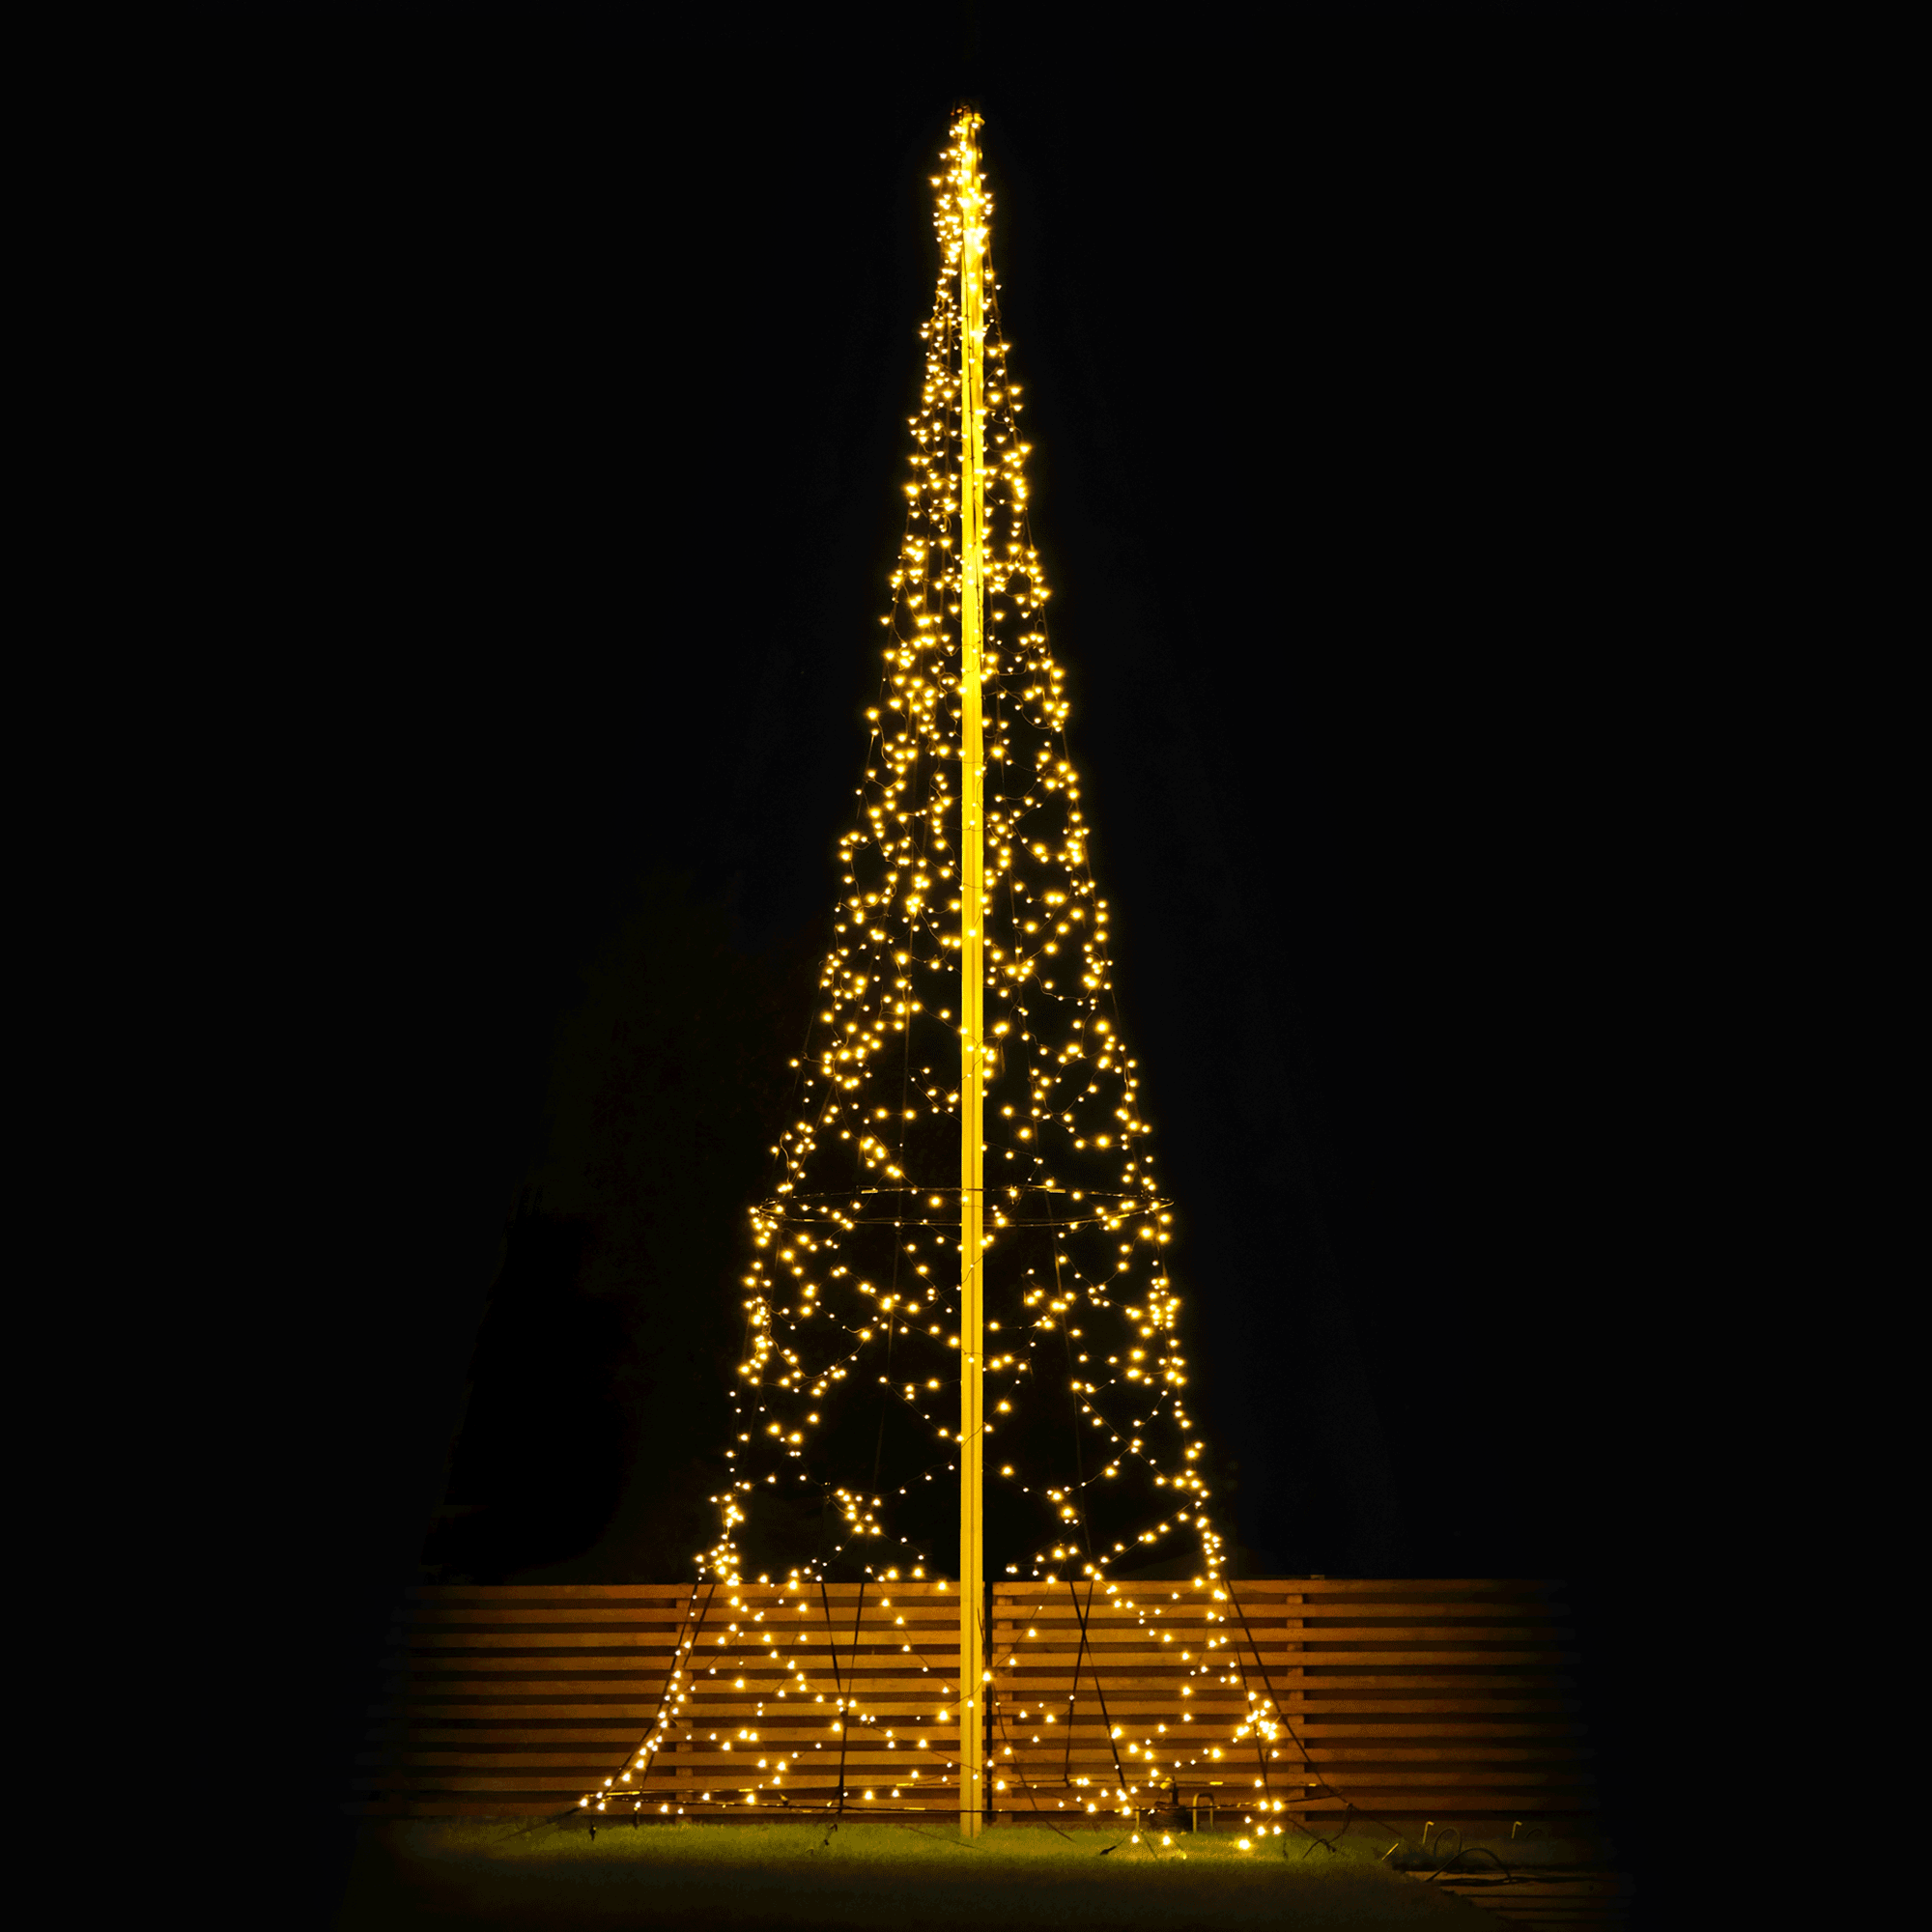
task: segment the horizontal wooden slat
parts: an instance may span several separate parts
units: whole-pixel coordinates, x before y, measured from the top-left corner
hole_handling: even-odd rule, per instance
[[[1314,1627],[1252,1626],[1248,1632],[1202,1631],[1164,1623],[1129,1624],[1105,1630],[1037,1624],[1013,1633],[994,1633],[988,1647],[997,1654],[1033,1648],[1066,1651],[1082,1648],[1105,1655],[1122,1648],[1153,1648],[1224,1653],[1319,1648],[1375,1651],[1389,1648],[1441,1647],[1475,1651],[1504,1647],[1562,1650],[1574,1645],[1574,1634],[1556,1626],[1500,1625],[1462,1628],[1438,1624]],[[694,1657],[722,1647],[709,1643],[694,1647]],[[850,1631],[835,1634],[839,1643],[853,1641]],[[786,1638],[784,1648],[794,1648],[802,1639]],[[815,1646],[826,1641],[823,1634],[811,1640]]]
[[[1492,1740],[1571,1735],[1571,1725],[1560,1722],[1540,1723],[1498,1719],[1493,1721],[1442,1721],[1377,1724],[1305,1722],[1291,1716],[1289,1721],[1295,1735],[1308,1740],[1329,1740],[1345,1736],[1352,1738],[1383,1737],[1394,1738],[1422,1737]]]
[[[1022,1622],[1045,1619],[1075,1622],[1142,1617],[1213,1623],[1238,1629],[1243,1623],[1305,1619],[1333,1620],[1426,1619],[1434,1615],[1462,1620],[1559,1620],[1569,1613],[1562,1605],[1544,1600],[1462,1598],[1445,1595],[1379,1600],[1355,1597],[1322,1602],[1209,1602],[1161,1598],[1069,1598],[1065,1595],[1026,1605],[995,1605],[989,1613],[994,1623]]]
[[[1576,1701],[1548,1696],[1531,1700],[1506,1694],[1525,1689],[1524,1678],[1448,1680],[1437,1677],[1377,1677],[1344,1683],[1345,1690],[1381,1690],[1386,1695],[1374,1701],[1357,1695],[1339,1700],[1299,1683],[1274,1682],[1274,1694],[1284,1710],[1351,1712],[1573,1710]],[[661,1688],[640,1675],[583,1679],[563,1675],[518,1681],[492,1674],[469,1680],[459,1676],[409,1679],[412,1705],[506,1705],[512,1696],[563,1710],[573,1697],[604,1699],[610,1707],[652,1714],[659,1706]],[[1105,1696],[1176,1707],[1178,1688],[1193,1690],[1180,1709],[1245,1708],[1246,1690],[1233,1686],[1181,1678],[1110,1674],[1101,1681]],[[822,1693],[815,1678],[803,1697],[904,1693],[942,1698],[952,1691],[926,1688],[942,1681],[936,1671],[924,1682],[870,1674],[825,1679]],[[1070,1674],[1019,1678],[997,1672],[993,1690],[1003,1701],[1031,1705],[1065,1702],[1075,1684]],[[1096,1695],[1094,1675],[1083,1672],[1078,1685],[1082,1700]],[[720,1690],[710,1694],[741,1701],[754,1694],[749,1688],[742,1691]],[[1404,1690],[1432,1690],[1431,1698],[1400,1697]],[[756,1694],[766,1702],[779,1701],[775,1690]],[[1251,1688],[1265,1697],[1265,1689],[1256,1679]],[[797,1692],[782,1702],[801,1701]]]
[[[1564,1634],[1556,1627],[1517,1623],[1475,1626],[1394,1622],[1376,1626],[1358,1622],[1290,1629],[1259,1622],[1232,1634],[1222,1629],[1128,1619],[1114,1625],[1090,1624],[1086,1641],[1103,1649],[1168,1635],[1176,1647],[1184,1644],[1197,1648],[1215,1638],[1217,1648],[1275,1648],[1289,1643],[1332,1646],[1348,1643],[1476,1646],[1509,1643],[1549,1647]],[[1007,1634],[994,1630],[995,1647],[1046,1642],[1061,1647],[1082,1640],[1078,1625],[1049,1624],[1042,1620]]]
[[[1392,1676],[1378,1672],[1314,1680],[1274,1678],[1274,1692],[1285,1708],[1297,1699],[1308,1709],[1356,1712],[1428,1710],[1574,1710],[1576,1702],[1550,1693],[1569,1682],[1554,1675],[1454,1678],[1407,1673]],[[407,1678],[412,1703],[497,1705],[512,1699],[539,1700],[563,1712],[576,1699],[607,1699],[611,1707],[650,1713],[656,1709],[663,1683],[642,1672],[586,1678],[566,1672],[520,1679],[494,1671],[467,1681],[461,1672]],[[1243,1707],[1246,1690],[1198,1679],[1109,1672],[1100,1680],[1107,1697],[1157,1698],[1164,1709],[1174,1703],[1177,1687],[1193,1690],[1186,1708]],[[953,1681],[935,1670],[926,1680],[872,1672],[823,1679],[825,1695],[924,1691],[926,1686]],[[1028,1703],[1065,1700],[1075,1685],[1071,1672],[1023,1677],[996,1670],[993,1687],[1001,1697]],[[1094,1675],[1084,1669],[1078,1683],[1083,1699],[1094,1696]],[[1519,1694],[1530,1688],[1547,1694],[1529,1700]],[[700,1687],[700,1696],[729,1693]],[[808,1695],[820,1694],[815,1675]],[[1383,1692],[1374,1701],[1355,1693]],[[1428,1699],[1403,1693],[1434,1692]],[[1250,1688],[1265,1692],[1258,1678]]]
[[[724,1610],[734,1597],[755,1608],[782,1601],[819,1603],[822,1594],[836,1604],[860,1600],[948,1598],[957,1601],[958,1589],[953,1583],[927,1579],[866,1583],[836,1582],[799,1586],[753,1584],[723,1586],[677,1584],[455,1584],[412,1586],[403,1594],[410,1603],[476,1602],[511,1605],[533,1601],[620,1602],[675,1600]]]
[[[614,1656],[645,1656],[668,1659],[673,1646],[642,1631],[411,1631],[409,1648],[426,1650],[550,1650],[558,1654],[580,1650],[606,1650]]]
[[[351,1818],[551,1818],[577,1806],[562,1806],[554,1799],[531,1799],[508,1793],[487,1799],[443,1795],[430,1799],[404,1799],[341,1806]],[[877,1804],[864,1804],[856,1795],[847,1801],[844,1815],[855,1819],[862,1811],[878,1816],[919,1816],[935,1812],[949,1816],[959,1811],[957,1795],[922,1801],[913,1796],[887,1802],[882,1790]],[[712,1816],[736,1811],[736,1803],[704,1804],[681,1793],[669,1808]],[[838,1808],[831,1799],[815,1799],[811,1804],[768,1804],[776,1812],[804,1809],[815,1818]],[[630,1806],[602,1815],[599,1821],[616,1829],[630,1819]]]
[[[1123,1761],[1194,1762],[1249,1766],[1259,1771],[1270,1766],[1294,1767],[1350,1764],[1396,1767],[1431,1763],[1475,1768],[1506,1768],[1520,1764],[1573,1765],[1588,1762],[1587,1749],[1569,1752],[1548,1749],[1478,1749],[1431,1753],[1426,1749],[1311,1748],[1302,1750],[1290,1746],[1271,1746],[1259,1758],[1251,1745],[1240,1743],[1217,1746],[1166,1740],[1153,1747],[1142,1741],[1137,1749],[1128,1750],[1129,1740],[1119,1741],[1116,1748],[1094,1741],[1067,1747],[1061,1741],[1002,1740],[992,1754],[1018,1762],[1066,1761],[1086,1769],[1118,1756]]]
[[[424,1661],[412,1661],[412,1668],[418,1670],[430,1668],[472,1674],[508,1672],[533,1674],[542,1668],[543,1661],[525,1654],[502,1656],[480,1654],[432,1664]],[[598,1666],[604,1660],[560,1652],[554,1659],[558,1668],[582,1672]],[[636,1671],[649,1662],[646,1658],[627,1659],[613,1656],[610,1661],[611,1670]],[[657,1666],[659,1674],[664,1674],[661,1660]]]
[[[700,1794],[705,1791],[770,1789],[794,1792],[885,1781],[930,1789],[958,1784],[957,1766],[915,1765],[909,1762],[848,1762],[841,1773],[835,1761],[830,1768],[817,1766],[790,1767],[781,1774],[775,1767],[708,1766],[691,1775],[661,1770],[634,1774],[628,1781],[611,1773],[589,1774],[578,1769],[534,1768],[526,1771],[443,1770],[426,1771],[408,1769],[357,1776],[357,1787],[361,1795],[420,1793],[437,1790],[560,1791],[574,1797],[602,1792],[645,1793],[672,1796]]]
[[[1296,1750],[1310,1757],[1351,1755],[1367,1757],[1411,1755],[1422,1749],[1443,1757],[1491,1759],[1516,1752],[1585,1752],[1589,1747],[1570,1737],[1463,1738],[1450,1742],[1418,1744],[1417,1737],[1435,1739],[1441,1734],[1426,1732],[1384,1738],[1356,1732],[1314,1737],[1294,1729],[1284,1737],[1278,1727],[1275,1739],[1266,1742],[1270,1749]],[[1208,1747],[1252,1747],[1252,1739],[1239,1736],[1240,1726],[1181,1725],[1159,1733],[1146,1719],[1137,1724],[1110,1727],[1127,1734],[1122,1741],[1141,1746]],[[1092,1741],[1107,1741],[1111,1728],[1103,1724],[1018,1725],[1009,1722],[995,1727],[1001,1745],[1051,1741],[1057,1749],[1070,1735],[1077,1748]]]
[[[1276,1668],[1331,1665],[1442,1665],[1462,1656],[1488,1667],[1516,1666],[1526,1667],[1572,1661],[1571,1653],[1559,1651],[1502,1649],[1473,1653],[1463,1646],[1433,1646],[1370,1652],[1319,1649],[1312,1645],[1305,1651],[1267,1650],[1220,1655],[1224,1674],[1239,1661]],[[1160,1652],[1123,1646],[1081,1655],[1071,1649],[1010,1654],[996,1661],[996,1669],[1027,1668],[1071,1672],[1077,1662],[1105,1671],[1110,1667],[1127,1671],[1186,1667]],[[1213,1667],[1216,1656],[1191,1661]]]
[[[545,1632],[578,1630],[639,1633],[668,1645],[686,1638],[700,1626],[684,1619],[629,1613],[620,1607],[593,1609],[560,1606],[529,1611],[514,1611],[489,1606],[476,1606],[395,1619],[391,1626],[392,1638],[412,1640],[420,1634],[434,1632],[516,1630]]]
[[[997,1616],[1157,1610],[1235,1619],[1257,1614],[1379,1614],[1434,1605],[1452,1606],[1456,1614],[1525,1613],[1539,1616],[1564,1613],[1564,1599],[1539,1593],[1463,1592],[1448,1586],[1416,1591],[1354,1592],[1329,1597],[1258,1593],[1217,1598],[1201,1592],[1135,1591],[1069,1594],[1065,1589],[1028,1598],[994,1597],[991,1613]]]
[[[419,1781],[481,1773],[521,1776],[561,1772],[582,1788],[596,1786],[607,1776],[621,1778],[621,1760],[614,1765],[611,1757],[590,1758],[567,1753],[478,1753],[454,1761],[412,1755],[394,1763],[358,1767],[356,1776],[367,1784],[404,1776]],[[709,1780],[733,1775],[750,1779],[777,1768],[738,1754],[706,1753],[658,1759],[649,1769],[653,1776]],[[845,1761],[850,1768],[896,1766],[927,1776],[953,1773],[957,1756],[933,1752],[849,1753]],[[795,1773],[828,1776],[836,1775],[838,1753],[807,1753],[787,1760]],[[642,1774],[632,1764],[633,1781]]]
[[[1378,1606],[1350,1607],[1350,1613],[1320,1617],[1279,1613],[1231,1617],[1203,1618],[1167,1611],[1151,1614],[1039,1614],[1014,1619],[989,1619],[988,1630],[998,1642],[1035,1631],[1041,1634],[1077,1640],[1084,1629],[1088,1635],[1118,1638],[1122,1633],[1168,1632],[1241,1639],[1250,1634],[1265,1637],[1312,1632],[1336,1634],[1359,1629],[1372,1641],[1389,1633],[1444,1628],[1459,1637],[1480,1638],[1491,1633],[1523,1629],[1541,1636],[1572,1629],[1572,1619],[1525,1613],[1521,1605],[1479,1615],[1461,1614],[1453,1605],[1435,1605],[1412,1614],[1383,1614]],[[687,1628],[716,1634],[716,1627],[692,1625]],[[798,1628],[834,1628],[822,1623]],[[835,1619],[835,1626],[851,1627]]]
[[[816,1630],[889,1627],[900,1622],[934,1627],[957,1624],[956,1601],[928,1601],[915,1604],[832,1605],[829,1615],[817,1605],[754,1612],[682,1613],[662,1607],[558,1605],[507,1606],[481,1605],[416,1606],[391,1620],[395,1627],[457,1625],[554,1625],[560,1628],[623,1625],[689,1634],[699,1630],[711,1634],[733,1629]]]
[[[456,1701],[436,1695],[414,1700],[401,1713],[388,1704],[371,1707],[372,1722],[446,1724],[457,1721],[583,1721],[627,1726],[633,1734],[659,1715],[657,1699],[629,1697],[608,1701],[566,1702],[546,1696],[539,1700],[494,1699],[494,1693],[502,1687],[492,1684],[493,1698]]]
[[[472,1747],[494,1748],[499,1745],[550,1745],[555,1748],[594,1748],[608,1757],[611,1750],[626,1750],[638,1742],[638,1724],[611,1731],[520,1731],[513,1729],[483,1731],[451,1731],[440,1725],[413,1725],[403,1733],[376,1741],[385,1747],[380,1755],[385,1763],[392,1754],[399,1765],[405,1752],[415,1750],[467,1750]],[[377,1763],[377,1753],[355,1760],[359,1764]]]
[[[1568,1614],[1560,1601],[1543,1596],[1464,1596],[1446,1590],[1379,1596],[1336,1596],[1332,1598],[1288,1598],[1284,1596],[1243,1596],[1239,1598],[1208,1598],[1187,1592],[1175,1597],[1160,1589],[1150,1596],[1070,1596],[1063,1589],[1050,1596],[992,1604],[992,1617],[1106,1617],[1110,1615],[1162,1615],[1166,1617],[1217,1617],[1236,1624],[1248,1617],[1407,1617],[1429,1608],[1453,1617],[1560,1617]]]
[[[472,1698],[500,1701],[514,1695],[548,1702],[606,1694],[628,1707],[642,1704],[654,1709],[663,1684],[644,1673],[612,1673],[607,1677],[584,1677],[581,1662],[572,1673],[529,1676],[526,1679],[491,1674],[467,1679],[462,1673],[397,1675],[394,1683],[411,1706]],[[813,1673],[810,1694],[817,1694],[821,1683],[827,1699],[837,1694],[861,1695],[923,1691],[925,1686],[957,1682],[955,1677],[935,1670],[923,1680],[917,1673],[890,1676],[869,1669],[863,1675]],[[774,1686],[783,1680],[774,1677],[763,1680]],[[724,1679],[717,1680],[720,1694],[724,1694]],[[732,1673],[753,1679],[755,1672]],[[737,1697],[752,1695],[749,1688]]]
[[[649,1668],[663,1675],[679,1666],[677,1653],[649,1639],[629,1643],[597,1634],[572,1634],[569,1638],[496,1633],[480,1640],[471,1634],[461,1634],[386,1652],[384,1660],[387,1668],[453,1669],[497,1658],[527,1658],[545,1665],[581,1660],[587,1665],[609,1659],[613,1665],[629,1669]],[[732,1646],[696,1654],[684,1668],[695,1674],[710,1675],[714,1663],[719,1671],[796,1666],[844,1667],[848,1658],[861,1666],[930,1668],[942,1658],[948,1669],[956,1669],[956,1642],[949,1646],[902,1642],[846,1642],[791,1646]]]
[[[649,1602],[704,1600],[706,1586],[648,1584],[451,1584],[412,1586],[403,1593],[406,1601],[416,1603],[470,1602],[509,1605],[531,1601],[592,1602]]]
[[[1390,1598],[1487,1594],[1524,1596],[1561,1593],[1564,1584],[1541,1579],[1440,1578],[1419,1579],[1294,1578],[1237,1581],[1232,1587],[1232,1598],[1244,1604],[1263,1598],[1292,1594],[1307,1598],[1378,1596]],[[1064,1580],[1055,1586],[1001,1580],[990,1585],[994,1602],[1042,1601],[1055,1595],[1065,1600],[1070,1587],[1077,1587],[1084,1600],[1089,1585],[1070,1586]],[[1178,1587],[1184,1597],[1213,1602],[1212,1592],[1187,1583],[1151,1582],[1118,1585],[1122,1595],[1151,1601],[1163,1598]],[[1231,1586],[1219,1586],[1226,1597]]]

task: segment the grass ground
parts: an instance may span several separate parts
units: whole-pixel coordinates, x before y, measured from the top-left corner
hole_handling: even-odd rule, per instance
[[[1065,1837],[1038,1827],[998,1828],[968,1847],[952,1829],[882,1823],[605,1827],[592,1842],[582,1828],[520,1822],[417,1821],[365,1826],[337,1932],[469,1925],[509,1928],[769,1926],[782,1928],[1083,1928],[1183,1932],[1266,1926],[1289,1932],[1493,1924],[1492,1917],[1378,1861],[1382,1844],[1344,1839],[1332,1854],[1294,1837],[1259,1839],[1244,1853],[1236,1833],[1131,1840],[1127,1832],[1077,1831]]]

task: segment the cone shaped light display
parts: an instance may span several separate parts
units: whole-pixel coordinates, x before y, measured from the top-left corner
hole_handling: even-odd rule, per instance
[[[727,1591],[738,1583],[956,1579],[960,1597],[961,1819],[975,1830],[988,1800],[981,1757],[987,1575],[1105,1590],[1109,1573],[1154,1563],[1214,1580],[1224,1563],[1187,1405],[1169,1206],[1159,1189],[1138,1066],[1119,1025],[1108,904],[1093,872],[1062,670],[1048,646],[1046,584],[1028,522],[1025,405],[1000,328],[977,113],[956,113],[933,189],[940,263],[905,481],[906,528],[878,634],[881,671],[853,823],[838,840],[836,923],[775,1154],[770,1195],[751,1211],[742,1282],[745,1343],[716,1540],[697,1559],[699,1581]]]

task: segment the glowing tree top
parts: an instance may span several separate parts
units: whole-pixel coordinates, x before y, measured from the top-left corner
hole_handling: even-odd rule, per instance
[[[933,185],[940,260],[919,409],[911,417],[906,526],[881,630],[881,668],[853,826],[839,838],[837,919],[765,1200],[752,1211],[730,1483],[699,1574],[718,1580],[956,1574],[978,1582],[979,1466],[984,1457],[983,1562],[995,1575],[1097,1578],[1155,1562],[1215,1576],[1224,1547],[1209,1520],[1179,1339],[1181,1298],[1169,1269],[1173,1211],[1159,1192],[1138,1065],[1120,1029],[1107,903],[1094,878],[1062,671],[1048,647],[1045,579],[1028,522],[1022,386],[1010,380],[986,245],[991,206],[979,161],[976,114],[960,113]]]

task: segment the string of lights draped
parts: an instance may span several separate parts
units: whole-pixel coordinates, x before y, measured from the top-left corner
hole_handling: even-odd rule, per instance
[[[1173,1229],[1115,996],[1110,909],[1094,877],[1065,683],[1046,634],[1047,584],[1029,523],[1023,385],[1011,379],[987,245],[991,208],[978,153],[979,115],[960,111],[933,182],[940,264],[908,460],[906,525],[891,586],[855,822],[838,839],[835,931],[781,1132],[770,1196],[751,1210],[743,1291],[745,1336],[716,1542],[696,1560],[742,1656],[740,1584],[780,1578],[805,1607],[823,1579],[859,1577],[880,1584],[943,1577],[955,1548],[967,1556],[959,1710],[966,1717],[983,1681],[973,1488],[984,1454],[986,1540],[1003,1574],[1121,1604],[1109,1571],[1179,1556],[1217,1586],[1226,1547],[1210,1517],[1179,1334],[1182,1297],[1169,1269]],[[834,1680],[822,1639],[798,1643],[784,1679],[791,1694],[831,1699],[831,1731],[869,1720]],[[684,1713],[703,1645],[695,1627],[681,1634],[666,1709],[637,1752],[635,1771],[691,1726]],[[984,822],[973,825],[973,674],[977,656]],[[980,1811],[976,1748],[961,1743],[961,1810]],[[958,1478],[962,1543],[947,1528],[949,1478]],[[980,506],[970,502],[974,445],[984,449]],[[969,1241],[983,1262],[983,1319],[976,1303]],[[1188,1665],[1204,1677],[1229,1666],[1206,1655]],[[983,393],[980,434],[968,412]]]

